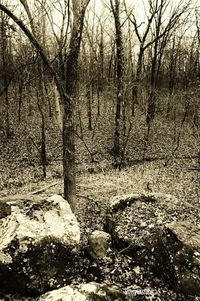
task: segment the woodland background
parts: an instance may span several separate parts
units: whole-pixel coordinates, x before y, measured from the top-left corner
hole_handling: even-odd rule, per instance
[[[91,180],[94,188],[97,183],[97,191],[105,184],[104,179],[111,185],[126,191],[124,180],[131,189],[162,190],[163,181],[170,192],[175,189],[175,194],[189,194],[190,188],[194,193],[191,183],[195,185],[195,195],[198,195],[198,185],[200,157],[200,110],[200,11],[197,1],[148,0],[143,3],[117,0],[103,1],[90,1],[85,13],[75,87],[71,85],[73,89],[73,131],[75,142],[75,165],[79,183]],[[0,185],[3,195],[19,190],[36,188],[40,181],[51,182],[53,178],[62,178],[62,123],[63,107],[54,79],[41,57],[40,52],[30,42],[6,13],[0,10],[0,164],[1,168]],[[67,76],[66,67],[73,27],[75,6],[69,1],[52,1],[41,0],[13,2],[6,0],[0,3],[17,15],[31,31],[33,35],[42,46],[51,63],[52,68],[56,71],[63,85],[71,81]],[[121,179],[122,183],[116,184],[117,179]]]

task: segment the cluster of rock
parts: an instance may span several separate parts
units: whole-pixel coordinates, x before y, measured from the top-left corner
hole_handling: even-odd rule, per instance
[[[193,207],[188,204],[182,205],[174,196],[157,193],[145,194],[138,194],[116,197],[110,201],[110,211],[107,217],[107,230],[111,233],[116,248],[132,257],[136,261],[152,270],[154,274],[164,279],[176,291],[188,295],[195,295],[200,296],[200,238],[199,209]],[[184,207],[188,205],[188,210]],[[188,220],[188,211],[189,215],[190,220]]]
[[[37,301],[56,301],[61,300],[65,301],[120,300],[140,300],[113,286],[93,282],[85,284],[71,285],[74,273],[78,273],[78,251],[80,247],[80,230],[78,222],[69,205],[61,196],[55,195],[51,197],[35,201],[28,199],[0,202],[0,290],[4,292],[19,293],[35,296],[39,296]],[[138,195],[116,197],[110,201],[106,224],[108,233],[101,231],[95,231],[88,237],[89,254],[94,261],[107,256],[112,247],[118,248],[120,252],[129,254],[138,264],[149,266],[155,275],[165,279],[173,289],[184,294],[200,296],[200,231],[196,220],[190,221],[184,221],[184,212],[179,207],[177,199],[168,195],[156,194]]]

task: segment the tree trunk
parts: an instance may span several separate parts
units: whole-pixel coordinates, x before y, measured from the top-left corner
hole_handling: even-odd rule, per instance
[[[18,110],[18,121],[20,124],[21,120],[21,114],[22,106],[23,94],[24,82],[22,77],[19,81],[19,85],[18,89],[19,93]]]
[[[144,52],[143,46],[141,46],[140,49],[139,55],[138,57],[136,73],[134,83],[132,90],[132,116],[134,116],[135,108],[135,104],[139,103],[138,102],[139,86],[141,79],[142,71],[142,67]]]
[[[73,123],[74,106],[77,72],[78,58],[80,50],[80,45],[82,36],[84,15],[85,15],[85,11],[90,0],[73,0],[73,23],[68,54],[66,60],[66,78],[67,82],[63,84],[62,80],[58,73],[54,69],[49,58],[46,53],[43,47],[34,34],[26,27],[24,23],[5,6],[0,3],[0,9],[8,15],[22,30],[29,39],[32,44],[38,52],[44,63],[54,78],[61,100],[64,106],[63,127],[63,164],[64,186],[64,196],[69,202],[73,210],[75,206],[76,187],[75,176],[75,156],[74,149],[75,151],[74,138],[74,121]]]
[[[92,128],[92,105],[91,101],[92,103],[91,97],[92,91],[91,91],[92,89],[90,81],[90,77],[89,75],[88,81],[86,85],[86,95],[88,108],[87,106],[88,123],[88,128],[91,132]]]
[[[63,100],[64,104],[63,131],[63,164],[64,186],[64,195],[65,199],[67,199],[71,206],[72,210],[75,210],[76,189],[75,168],[75,152],[74,129],[74,108],[76,92],[77,73],[78,63],[78,58],[80,50],[80,45],[82,36],[84,15],[87,4],[83,7],[78,1],[74,1],[73,5],[74,15],[73,25],[69,48],[69,52],[67,57],[66,66],[66,95]]]
[[[1,11],[1,49],[3,70],[2,70],[4,82],[5,92],[5,107],[6,111],[5,118],[5,130],[6,136],[7,138],[11,137],[10,118],[10,103],[8,91],[8,49],[8,45],[6,25],[5,15]]]
[[[73,111],[73,104],[70,99],[69,101],[68,99],[68,104],[66,101],[64,105],[63,128],[63,165],[64,187],[64,197],[70,204],[73,211],[75,210],[76,188],[75,167],[75,153],[74,132]]]
[[[41,118],[41,135],[40,152],[40,162],[42,166],[43,172],[43,177],[46,178],[46,166],[48,162],[47,163],[46,146],[46,141],[45,118],[41,103],[40,94],[38,91],[37,96],[37,103]]]
[[[56,123],[58,124],[61,134],[63,131],[63,118],[61,110],[60,101],[60,95],[57,88],[56,84],[53,82],[54,97],[55,105],[55,117]]]
[[[44,70],[43,61],[39,60],[38,63],[38,90],[39,88],[38,95],[38,107],[41,117],[41,136],[40,155],[40,159],[43,170],[43,177],[46,178],[46,167],[47,163],[46,146],[46,138],[45,119],[45,113],[44,115],[45,108],[44,110],[46,103],[45,105],[46,99],[45,95],[44,78],[43,72]]]
[[[116,107],[115,122],[114,139],[113,152],[116,156],[120,154],[120,128],[121,112],[121,108],[123,101],[123,78],[124,74],[123,57],[123,49],[122,34],[120,21],[119,2],[118,0],[115,0],[115,6],[112,1],[112,0],[111,1],[111,5],[115,21],[116,39],[116,51],[117,57],[116,55],[117,65],[117,96]]]

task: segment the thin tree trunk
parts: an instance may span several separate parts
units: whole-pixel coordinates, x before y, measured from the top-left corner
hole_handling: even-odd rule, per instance
[[[87,108],[88,122],[88,130],[90,130],[91,132],[92,128],[92,110],[91,97],[92,91],[90,90],[92,90],[90,82],[90,78],[88,78],[88,83],[86,85],[86,90],[87,106],[88,104]]]
[[[112,1],[112,0],[111,1],[111,5],[115,21],[116,39],[116,51],[117,77],[117,96],[116,107],[115,122],[114,139],[113,152],[116,156],[120,154],[120,130],[121,112],[121,108],[123,101],[123,78],[124,74],[123,57],[123,49],[122,34],[120,21],[119,2],[118,0],[115,0],[115,6]]]
[[[132,116],[134,116],[135,109],[135,105],[138,104],[138,99],[139,89],[140,91],[139,87],[141,79],[142,71],[142,65],[143,61],[144,51],[143,47],[141,45],[138,59],[136,73],[134,82],[132,90]]]
[[[52,113],[51,99],[50,99],[49,95],[48,86],[46,82],[44,80],[43,85],[43,87],[45,91],[46,96],[48,104],[48,109],[49,115],[48,113],[49,117],[50,118],[51,118],[53,114]]]
[[[3,74],[4,83],[5,91],[5,106],[6,110],[5,119],[5,130],[6,136],[7,138],[11,137],[10,120],[10,104],[8,90],[8,75],[7,77],[8,71],[8,61],[7,57],[8,53],[8,45],[6,29],[5,24],[5,17],[3,14],[3,12],[1,12],[1,37],[2,43],[1,41],[2,56]]]
[[[40,153],[40,161],[42,166],[43,172],[43,177],[46,178],[46,167],[47,163],[46,146],[46,142],[45,125],[45,118],[44,113],[42,109],[40,101],[40,96],[38,92],[37,95],[38,93],[37,98],[38,98],[37,100],[38,108],[40,113],[41,119],[41,136]]]
[[[19,93],[18,108],[18,120],[20,124],[21,121],[21,116],[22,104],[23,94],[23,90],[24,84],[23,79],[24,78],[20,79],[19,84],[19,91],[18,89]]]
[[[38,66],[38,86],[39,90],[38,95],[38,107],[41,117],[41,139],[40,152],[40,156],[41,164],[43,168],[43,176],[45,179],[46,175],[47,156],[46,154],[46,137],[45,120],[44,109],[46,100],[45,93],[44,83],[43,68],[43,62],[40,60],[39,59]]]
[[[61,134],[63,131],[63,118],[60,105],[60,96],[56,85],[55,84],[54,82],[53,84],[54,95],[55,107],[55,117],[56,123],[58,124]]]

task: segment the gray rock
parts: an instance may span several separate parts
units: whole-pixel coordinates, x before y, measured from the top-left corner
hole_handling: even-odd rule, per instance
[[[131,299],[115,287],[112,287],[107,285],[103,285],[96,283],[87,283],[89,284],[84,284],[77,286],[68,286],[52,291],[41,296],[38,300],[39,301],[61,301],[59,300],[66,301],[120,301],[127,301]],[[132,301],[135,298],[131,298]]]
[[[111,199],[105,227],[106,231],[111,234],[116,247],[120,249],[124,249],[128,254],[132,252],[134,257],[140,257],[146,254],[147,249],[151,248],[151,238],[160,226],[167,221],[169,215],[167,211],[168,209],[173,210],[177,209],[178,200],[174,196],[158,193],[149,193],[145,194],[136,194],[117,196]]]
[[[176,197],[168,194],[156,193],[148,193],[146,194],[136,194],[117,196],[111,199],[109,208],[105,224],[105,230],[111,234],[116,247],[122,249],[129,246],[133,249],[134,253],[136,248],[141,249],[147,247],[151,248],[151,240],[155,233],[163,226],[168,223],[178,219],[183,219],[189,215],[197,225],[199,218],[199,210],[186,204],[182,204]]]
[[[14,291],[32,293],[39,293],[49,288],[56,287],[57,283],[62,274],[66,280],[68,273],[70,276],[73,268],[72,259],[80,241],[80,229],[76,218],[72,212],[68,203],[60,196],[56,195],[36,202],[24,201],[16,201],[8,203],[11,209],[10,214],[0,220],[0,288],[6,289],[10,291]],[[70,266],[70,271],[66,272],[68,266]]]
[[[173,196],[169,194],[157,193],[145,193],[147,194],[142,193],[140,194],[134,194],[126,195],[116,196],[112,198],[111,199],[109,203],[110,209],[112,211],[116,211],[120,209],[122,209],[128,206],[129,205],[133,204],[138,201],[153,202],[161,202],[163,203],[176,205],[178,202],[178,200]]]
[[[130,288],[122,290],[118,287],[112,285],[95,283],[94,281],[90,283],[77,285],[78,286],[67,286],[47,293],[39,297],[36,301],[97,301],[148,301],[153,300],[157,301],[176,300],[176,298],[173,298],[173,292],[171,295],[167,290],[162,297],[161,291],[153,289],[148,287],[144,288],[134,285]],[[170,298],[172,297],[172,299],[167,299]]]
[[[97,230],[93,231],[88,240],[89,244],[89,250],[92,257],[98,259],[103,258],[106,256],[111,245],[111,236],[110,234],[103,231],[100,231]]]
[[[155,250],[157,266],[161,273],[164,278],[168,279],[171,284],[175,290],[188,294],[200,296],[200,227],[196,226],[189,221],[175,221],[166,225],[160,232],[157,237],[157,246]]]
[[[137,194],[125,196],[117,196],[110,201],[110,207],[107,216],[106,225],[105,229],[111,234],[115,247],[119,249],[121,253],[131,256],[137,264],[144,267],[146,271],[153,273],[168,282],[173,289],[188,295],[200,295],[200,271],[199,258],[200,254],[199,219],[199,209],[187,203],[181,203],[174,196],[157,193],[149,194]],[[193,221],[188,223],[187,219]]]

